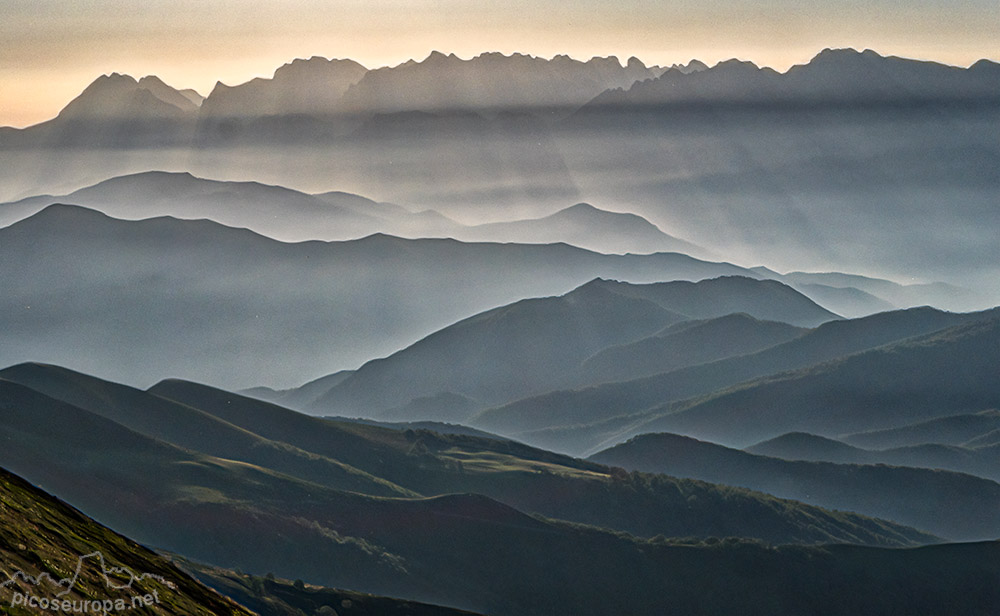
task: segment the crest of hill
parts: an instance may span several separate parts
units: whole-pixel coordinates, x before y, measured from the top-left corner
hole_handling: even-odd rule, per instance
[[[849,510],[890,519],[954,540],[974,540],[994,537],[1000,530],[1000,520],[983,518],[982,512],[996,510],[1000,505],[1000,483],[964,474],[919,468],[793,461],[753,454],[674,434],[644,434],[589,457],[593,461],[626,468],[749,488],[834,509]]]
[[[71,495],[75,504],[99,511],[172,551],[206,562],[225,561],[242,569],[275,571],[276,575],[503,615],[567,614],[565,607],[583,596],[586,606],[573,605],[571,613],[592,616],[608,612],[601,598],[613,597],[617,607],[639,615],[701,604],[704,592],[685,594],[693,580],[717,579],[703,570],[725,571],[719,593],[740,580],[768,596],[789,586],[786,571],[804,571],[786,564],[783,554],[808,553],[823,559],[829,548],[771,548],[740,541],[678,546],[665,539],[644,541],[594,528],[528,515],[485,496],[461,493],[422,499],[378,499],[330,489],[258,467],[207,456],[144,437],[113,422],[0,378],[0,439],[18,433],[0,453],[0,460],[21,466],[36,479],[42,477],[53,492]],[[649,517],[672,524],[684,521],[715,526],[726,519],[719,507],[761,530],[781,519],[819,537],[842,536],[896,546],[934,538],[898,525],[844,513],[831,512],[744,491],[636,473],[610,476],[611,469],[510,443],[416,432],[412,442],[401,432],[354,424],[349,428],[373,461],[387,455],[404,464],[387,463],[386,468],[431,471],[451,481],[479,481],[481,486],[502,491],[535,482],[538,503],[555,504],[551,494],[588,495],[593,504],[606,503],[609,511],[635,513],[639,500],[629,506],[622,499],[645,493],[663,506],[676,502],[674,513]],[[344,448],[326,438],[335,431],[343,443],[346,427],[201,386],[173,381],[156,387],[151,393],[231,418],[247,429],[285,431],[286,440],[342,452]],[[464,473],[439,463],[459,449],[508,454],[504,463],[482,473],[467,459]],[[811,590],[787,599],[810,606],[815,588],[830,588],[831,576],[854,561],[833,560],[801,579]],[[562,466],[558,474],[515,472],[503,465],[528,463]],[[989,572],[964,563],[960,578],[976,582]],[[944,601],[953,579],[946,577],[941,590],[922,595],[922,601]],[[885,556],[904,559],[894,567],[919,567],[913,557],[894,550]],[[980,591],[962,594],[962,605],[993,597]],[[570,491],[563,482],[580,482],[587,470],[598,474]],[[678,558],[692,579],[676,580]],[[743,591],[732,594],[732,605],[745,604],[748,595]],[[772,570],[786,572],[778,579],[754,574]],[[875,550],[858,557],[867,562],[883,553]],[[745,567],[749,555],[760,560],[761,566]],[[608,576],[608,570],[630,573]],[[871,570],[884,571],[884,562]]]
[[[696,283],[678,282],[638,285],[597,279],[563,296],[525,300],[473,316],[440,331],[387,358],[369,362],[320,397],[307,409],[318,414],[363,415],[378,418],[388,409],[403,406],[413,399],[449,392],[475,400],[481,406],[502,403],[578,383],[580,365],[590,356],[608,347],[635,342],[684,319],[723,316],[730,311],[800,323],[817,323],[837,317],[781,283],[725,276]],[[412,419],[462,420],[453,416],[412,417]]]
[[[949,313],[929,308],[918,308],[878,314],[858,319],[831,321],[786,343],[745,356],[735,357],[653,376],[571,390],[557,391],[481,412],[472,423],[477,427],[531,442],[546,437],[545,446],[565,451],[582,452],[602,441],[606,435],[595,426],[595,434],[581,434],[578,439],[539,432],[551,428],[587,425],[611,420],[616,416],[636,415],[667,403],[705,395],[763,376],[802,368],[958,325],[995,317],[996,311],[966,314]],[[616,424],[611,433],[622,428]]]
[[[595,207],[587,203],[579,203],[542,218],[507,222],[489,223],[456,230],[460,239],[475,241],[515,241],[521,243],[548,243],[558,241],[606,253],[648,253],[670,251],[697,256],[704,253],[703,249],[666,233],[644,218],[635,214],[612,212]]]
[[[990,431],[961,445],[946,445],[933,442],[934,436],[929,434],[929,440],[924,443],[878,450],[860,449],[835,440],[804,433],[789,433],[745,449],[747,452],[781,459],[860,464],[882,464],[953,471],[973,475],[994,481],[1000,481],[1000,450],[979,442],[980,438],[990,436]]]
[[[258,78],[237,86],[229,86],[218,83],[202,105],[202,118],[220,118],[308,114],[326,115],[339,112],[341,99],[349,87],[359,81],[369,70],[363,66],[349,59],[328,59],[320,57],[313,57],[309,59],[298,59],[277,69],[270,79]]]
[[[884,429],[961,413],[1000,407],[1000,391],[995,378],[995,367],[1000,364],[1000,321],[995,316],[800,370],[758,380],[693,401],[652,411],[649,419],[632,428],[633,434],[666,430],[739,446],[744,446],[788,432],[803,431],[828,436],[850,431]]]
[[[596,58],[583,62],[564,56],[557,56],[551,60],[520,54],[485,53],[468,60],[462,60],[453,54],[447,55],[435,51],[424,60],[370,71],[344,94],[343,103],[345,109],[360,112],[389,113],[412,110],[439,111],[462,109],[497,110],[527,108],[576,108],[608,88],[629,86],[637,81],[656,77],[655,73],[634,57],[624,67],[616,57]]]
[[[606,348],[586,360],[581,368],[592,382],[609,382],[633,379],[669,372],[680,368],[751,353],[786,342],[809,330],[780,322],[759,320],[744,313],[735,313],[714,319],[683,322],[669,327],[654,335],[629,344]]]
[[[885,449],[918,445],[926,443],[935,443],[947,445],[962,445],[981,436],[1000,429],[1000,410],[990,409],[978,413],[949,416],[895,428],[850,434],[841,438],[844,442],[869,449]]]
[[[863,463],[870,460],[870,451],[852,446],[837,440],[802,432],[792,432],[770,439],[749,447],[744,450],[749,453],[788,460],[823,461],[839,463]]]
[[[757,319],[781,322],[801,327],[814,327],[826,322],[841,318],[790,287],[774,280],[764,280],[736,275],[703,280],[698,282],[679,281],[642,285],[637,285],[600,279],[594,283],[622,295],[647,299],[693,319],[704,319],[724,316],[735,313],[745,313]]]
[[[168,86],[155,76],[147,76],[138,81],[128,75],[113,73],[98,78],[60,112],[56,120],[145,120],[162,119],[177,120],[197,113],[199,106],[177,90]]]
[[[728,60],[702,71],[686,74],[678,70],[669,70],[657,79],[637,83],[627,90],[612,90],[597,97],[584,108],[591,110],[617,106],[650,106],[712,102],[735,104],[805,104],[812,105],[901,103],[905,104],[947,101],[987,102],[994,104],[1000,100],[1000,74],[995,63],[983,60],[966,69],[937,63],[882,56],[871,50],[826,49],[806,64],[792,67],[784,74],[746,62]]]

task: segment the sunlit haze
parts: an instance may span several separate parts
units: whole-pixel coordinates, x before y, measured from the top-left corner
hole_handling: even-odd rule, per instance
[[[117,71],[138,77],[154,73],[176,88],[194,88],[206,96],[218,80],[231,85],[271,74],[277,67],[297,57],[353,58],[371,68],[422,58],[435,49],[468,58],[485,51],[518,52],[547,57],[562,53],[581,59],[615,54],[623,61],[634,54],[648,64],[671,64],[697,58],[709,64],[734,57],[781,69],[807,61],[824,47],[872,48],[881,53],[967,66],[980,58],[1000,59],[1000,46],[993,0],[900,3],[894,0],[805,2],[786,0],[747,2],[630,0],[613,4],[591,0],[573,3],[546,1],[465,2],[458,0],[397,0],[320,2],[316,0],[250,3],[234,0],[151,0],[144,2],[33,0],[4,0],[0,2],[0,126],[25,126],[49,119],[99,75]]]

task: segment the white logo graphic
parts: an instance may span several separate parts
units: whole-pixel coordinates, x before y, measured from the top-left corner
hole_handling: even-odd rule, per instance
[[[95,560],[100,566],[100,572],[105,584],[110,591],[131,591],[134,583],[149,579],[155,580],[170,588],[175,588],[175,585],[159,575],[149,573],[137,574],[126,567],[109,566],[100,550],[79,557],[73,575],[69,577],[57,580],[45,571],[35,577],[20,571],[15,572],[10,578],[0,584],[0,590],[15,585],[19,580],[37,587],[46,581],[61,589],[52,599],[15,591],[10,603],[11,607],[22,606],[67,613],[106,613],[150,606],[160,603],[158,593],[155,589],[150,594],[130,596],[129,602],[122,598],[99,600],[71,600],[63,598],[72,591],[79,580],[86,560]],[[127,582],[122,583],[117,582],[127,578]]]

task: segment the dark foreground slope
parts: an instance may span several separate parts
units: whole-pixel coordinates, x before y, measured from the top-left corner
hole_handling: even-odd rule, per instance
[[[84,516],[80,512],[0,467],[0,568],[0,613],[16,615],[42,613],[36,610],[12,605],[15,593],[51,599],[68,588],[39,578],[43,573],[57,580],[71,578],[79,564],[79,576],[67,594],[59,598],[78,603],[121,599],[127,607],[132,607],[132,596],[141,597],[155,592],[155,606],[139,613],[164,615],[249,616],[249,612],[202,585],[177,568],[166,559]],[[129,588],[115,588],[108,585],[102,566],[126,568],[138,578]],[[120,574],[111,574],[114,587],[127,585],[130,579]]]
[[[622,533],[525,514],[488,497],[469,493],[417,498],[381,498],[337,490],[261,467],[185,450],[127,429],[115,422],[10,381],[0,380],[2,462],[145,541],[201,561],[260,574],[271,571],[282,577],[500,615],[630,614],[851,614],[921,613],[920,606],[940,612],[956,605],[964,613],[985,613],[1000,597],[988,581],[996,578],[1000,564],[996,545],[943,546],[930,550],[855,550],[843,547],[775,547],[739,540],[676,543],[663,537],[643,541]],[[704,528],[743,513],[782,512],[827,532],[883,533],[889,546],[920,538],[905,528],[847,514],[835,514],[777,499],[750,498],[744,490],[719,491],[708,485],[610,469],[513,444],[466,437],[442,437],[427,433],[406,433],[370,426],[327,422],[268,405],[241,408],[242,398],[174,383],[169,388],[219,416],[228,407],[229,418],[271,433],[284,429],[287,441],[344,452],[359,467],[409,460],[409,477],[442,480],[446,471],[464,481],[515,485],[523,477],[561,478],[561,482],[533,484],[552,501],[586,488],[585,474],[606,494],[675,494],[675,509],[659,509],[669,519],[693,507]]]

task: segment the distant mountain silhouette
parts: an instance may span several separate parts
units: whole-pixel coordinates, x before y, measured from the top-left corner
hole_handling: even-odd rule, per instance
[[[456,230],[454,236],[465,241],[491,241],[529,243],[549,243],[559,241],[604,253],[627,253],[680,252],[698,256],[705,251],[687,242],[666,234],[650,222],[635,214],[611,212],[597,208],[587,203],[579,203],[544,218],[478,225]]]
[[[791,461],[757,455],[673,434],[645,434],[592,456],[591,460],[632,470],[661,473],[754,489],[839,510],[846,510],[893,519],[954,540],[982,540],[996,536],[1000,530],[1000,519],[981,514],[1000,508],[1000,484],[970,475],[915,468]]]
[[[110,179],[60,197],[31,198],[11,205],[20,215],[58,203],[70,203],[94,209],[113,217],[134,220],[166,216],[184,219],[208,219],[230,227],[245,228],[282,241],[354,239],[407,224],[412,215],[405,211],[392,213],[389,220],[383,217],[383,208],[374,202],[354,195],[332,193],[318,197],[281,187],[252,182],[227,182],[199,178],[187,173],[145,172]],[[10,206],[0,206],[0,212]]]
[[[794,66],[782,74],[768,68],[761,68],[750,62],[727,60],[708,69],[686,74],[680,70],[669,70],[657,79],[639,82],[628,88],[606,92],[586,105],[584,111],[619,106],[642,107],[704,103],[735,104],[807,104],[821,106],[840,104],[907,104],[937,102],[949,100],[996,104],[999,100],[1000,73],[992,62],[982,61],[966,69],[936,63],[882,56],[871,50],[860,52],[853,49],[826,49],[804,65]]]
[[[924,443],[878,450],[861,449],[836,440],[803,433],[789,433],[747,448],[747,452],[781,459],[859,464],[878,464],[948,470],[977,476],[1000,482],[1000,448],[971,446],[967,441],[966,446],[942,444],[929,440]]]
[[[493,111],[512,109],[527,109],[576,108],[608,88],[631,86],[635,82],[652,78],[657,75],[636,58],[630,58],[624,67],[616,57],[596,58],[583,62],[564,56],[557,56],[550,60],[519,54],[485,53],[469,60],[462,60],[456,56],[433,52],[423,62],[410,61],[398,66],[372,70],[348,89],[343,98],[344,109],[355,112],[390,113],[405,111],[443,111],[463,109]]]
[[[451,240],[405,240],[378,234],[350,242],[287,244],[204,220],[188,221],[166,218],[124,222],[84,208],[55,205],[0,231],[0,284],[10,292],[0,297],[0,320],[8,341],[0,350],[0,364],[43,360],[135,384],[147,384],[166,372],[237,388],[261,384],[284,387],[389,354],[470,315],[523,299],[563,293],[601,275],[641,283],[665,278],[696,279],[749,272],[730,264],[705,262],[678,254],[607,256],[564,245],[467,244]],[[89,326],[79,327],[84,314]]]
[[[669,372],[681,368],[741,355],[746,355],[785,342],[802,334],[808,330],[779,322],[758,320],[746,314],[738,313],[703,321],[687,321],[668,327],[654,335],[629,344],[606,348],[587,359],[582,367],[590,382],[605,382],[627,380]]]
[[[147,76],[138,81],[128,75],[113,73],[98,78],[60,112],[58,119],[83,121],[88,120],[140,120],[177,119],[197,113],[199,107],[178,91],[168,86],[155,76]]]
[[[712,317],[733,310],[814,323],[836,317],[780,283],[732,277],[707,280],[697,283],[678,282],[649,285],[634,285],[597,279],[561,297],[526,300],[476,315],[444,329],[387,358],[369,362],[314,401],[307,409],[316,414],[360,415],[381,418],[387,409],[403,406],[415,399],[447,393],[469,397],[481,408],[597,379],[603,381],[605,375],[580,369],[584,361],[601,350],[635,342],[683,320]],[[428,419],[452,421],[466,419],[442,408],[444,414],[404,417],[411,420]]]
[[[40,148],[113,147],[171,145],[190,142],[199,110],[200,95],[193,91],[181,92],[167,85],[156,76],[146,76],[139,80],[127,75],[113,73],[100,76],[60,111],[56,118],[25,129],[7,133],[5,142],[14,147]]]
[[[759,352],[652,376],[574,390],[557,391],[526,399],[480,413],[471,425],[562,451],[581,453],[622,431],[624,427],[641,420],[642,414],[665,403],[703,396],[757,378],[806,367],[958,325],[996,317],[996,311],[955,315],[926,307],[880,314],[853,320],[832,321],[786,343]],[[588,425],[593,427],[559,432],[556,428]]]
[[[340,103],[344,93],[352,85],[356,83],[367,73],[368,69],[352,60],[328,59],[320,57],[313,57],[308,59],[297,59],[278,68],[270,79],[258,78],[236,86],[228,86],[219,82],[203,103],[201,112],[202,120],[303,114],[330,115],[341,111]]]
[[[841,437],[844,442],[868,449],[886,449],[913,446],[928,443],[934,443],[946,445],[964,445],[975,439],[1000,428],[1000,411],[990,409],[979,413],[954,415],[889,429],[855,433]]]
[[[38,196],[0,205],[0,226],[6,226],[56,203],[69,203],[95,209],[113,217],[133,220],[163,216],[185,219],[208,219],[230,227],[246,228],[281,241],[332,240],[355,239],[378,233],[410,238],[453,238],[466,241],[543,244],[564,243],[599,252],[620,253],[683,252],[690,255],[705,254],[696,246],[666,234],[644,219],[633,214],[607,212],[586,204],[578,204],[545,218],[467,226],[431,210],[415,212],[394,204],[376,202],[358,195],[336,191],[313,195],[282,187],[253,182],[218,181],[196,177],[190,174],[149,171],[110,179],[62,196]]]
[[[847,318],[855,318],[867,316],[881,312],[890,311],[902,307],[908,307],[908,305],[896,305],[872,294],[852,287],[839,287],[810,283],[785,283],[820,304]]]
[[[629,430],[638,433],[668,430],[707,439],[744,446],[791,431],[802,431],[827,436],[852,431],[890,428],[955,414],[1000,406],[1000,389],[992,375],[1000,361],[1000,319],[994,318],[956,327],[797,371],[749,383],[669,410],[665,408]]]
[[[829,300],[854,303],[859,312],[870,310],[884,311],[885,302],[897,308],[915,307],[929,304],[944,310],[958,310],[970,301],[979,301],[975,292],[945,283],[915,284],[903,285],[892,281],[869,277],[835,272],[816,273],[804,272],[792,272],[781,274],[762,268],[753,268],[756,272],[783,282],[807,294],[815,293],[819,302],[824,298]],[[834,290],[847,294],[840,297],[834,296]]]

